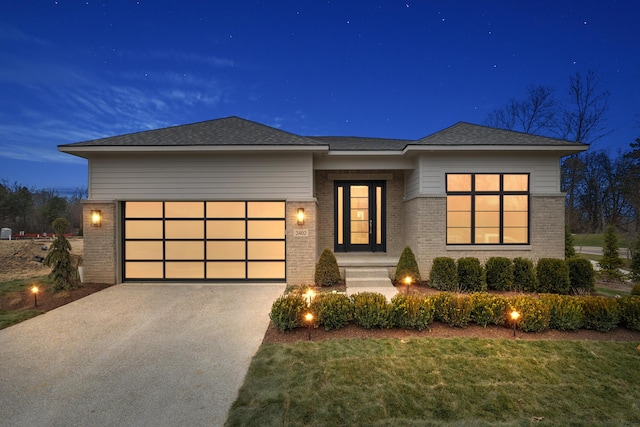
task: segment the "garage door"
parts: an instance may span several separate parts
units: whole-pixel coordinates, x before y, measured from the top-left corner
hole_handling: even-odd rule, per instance
[[[146,202],[123,202],[124,221],[123,264],[123,281],[161,280],[180,281],[196,280],[225,281],[285,281],[285,202],[281,201],[152,201]]]

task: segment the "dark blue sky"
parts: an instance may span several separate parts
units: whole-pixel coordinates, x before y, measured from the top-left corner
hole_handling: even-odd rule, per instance
[[[490,111],[505,104],[509,98],[522,98],[529,84],[553,86],[558,99],[564,98],[570,74],[596,70],[604,88],[611,92],[607,137],[594,144],[595,149],[625,149],[640,133],[640,36],[638,32],[639,1],[387,1],[150,1],[47,1],[23,0],[0,2],[0,178],[33,187],[67,189],[86,185],[86,161],[57,152],[58,145],[125,133],[236,115],[302,135],[347,135],[417,139],[462,121],[482,124]]]

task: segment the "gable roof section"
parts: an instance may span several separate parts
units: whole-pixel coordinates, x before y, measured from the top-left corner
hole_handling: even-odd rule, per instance
[[[375,138],[359,137],[345,137],[323,136],[309,136],[308,138],[316,140],[320,142],[329,144],[330,151],[401,151],[409,144],[415,142],[412,140]]]
[[[196,147],[205,148],[244,147],[257,149],[261,146],[290,148],[299,147],[317,148],[326,151],[327,144],[244,119],[234,116],[226,118],[133,133],[59,146],[59,150],[73,154],[89,151],[129,151],[134,148],[142,148],[146,150],[175,151],[175,149],[184,149]]]

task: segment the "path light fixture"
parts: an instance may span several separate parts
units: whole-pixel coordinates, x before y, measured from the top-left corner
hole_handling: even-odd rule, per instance
[[[514,338],[516,336],[516,332],[517,322],[520,316],[520,313],[515,310],[513,310],[510,314],[511,318],[513,322],[513,334]]]
[[[91,226],[94,227],[101,227],[102,218],[102,214],[100,210],[92,210],[91,213]]]
[[[313,320],[314,317],[312,313],[309,312],[305,314],[305,320],[308,324],[308,340],[311,340],[311,328]]]
[[[305,300],[306,298],[307,306],[311,306],[310,305],[312,301],[315,296],[315,292],[311,289],[310,289],[305,292],[304,295]]]
[[[37,301],[37,295],[39,291],[39,289],[38,287],[34,285],[31,289],[32,294],[33,292],[34,298],[34,306],[36,307],[38,306]]]
[[[296,217],[298,226],[299,225],[304,225],[305,217],[304,208],[299,208],[298,207]]]
[[[412,284],[413,280],[411,276],[406,276],[403,280],[404,283],[406,287],[406,293],[408,296],[409,292],[409,286]]]

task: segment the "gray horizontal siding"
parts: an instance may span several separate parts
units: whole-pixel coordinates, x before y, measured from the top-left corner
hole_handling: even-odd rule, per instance
[[[441,154],[423,155],[420,160],[421,175],[420,194],[426,195],[445,194],[445,174],[455,172],[484,173],[506,173],[511,172],[518,173],[530,173],[531,179],[530,185],[532,194],[555,194],[560,192],[559,158],[555,155],[525,153],[507,154],[495,153],[477,153],[472,156],[459,153],[455,155]]]
[[[121,199],[155,200],[218,199],[306,199],[312,197],[312,172],[312,155],[308,153],[296,154],[206,154],[196,155],[102,156],[89,160],[89,184],[90,198],[102,200]]]

